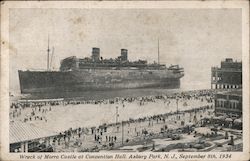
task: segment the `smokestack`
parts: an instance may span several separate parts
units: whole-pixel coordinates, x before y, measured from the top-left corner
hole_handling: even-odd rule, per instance
[[[121,49],[121,60],[123,61],[127,61],[128,59],[128,50],[126,49]]]
[[[97,61],[101,60],[100,59],[100,49],[95,47],[93,48],[92,49],[92,60]]]

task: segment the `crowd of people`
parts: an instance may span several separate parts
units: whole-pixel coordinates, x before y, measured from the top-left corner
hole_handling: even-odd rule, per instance
[[[25,101],[13,102],[10,107],[10,120],[14,121],[18,120],[27,123],[33,121],[43,121],[47,122],[46,114],[50,113],[53,109],[53,106],[61,106],[85,104],[99,105],[106,104],[118,104],[125,108],[128,103],[138,103],[139,106],[143,106],[148,103],[161,101],[168,107],[171,102],[181,103],[185,106],[187,106],[190,100],[198,100],[202,102],[205,102],[210,105],[202,106],[198,106],[185,110],[173,110],[175,111],[156,115],[140,117],[141,118],[131,118],[118,122],[106,124],[94,127],[85,127],[71,128],[65,131],[61,132],[56,136],[54,136],[52,140],[54,147],[69,146],[72,144],[78,146],[83,146],[83,144],[88,144],[83,147],[91,147],[94,145],[98,147],[111,147],[121,145],[121,142],[130,142],[131,139],[149,135],[154,135],[155,132],[159,133],[162,129],[166,130],[172,128],[168,124],[169,122],[173,123],[176,128],[185,125],[189,122],[195,123],[196,122],[203,117],[203,113],[212,108],[211,104],[212,104],[214,95],[216,91],[214,90],[198,90],[196,91],[190,91],[165,94],[154,96],[132,97],[121,98],[119,97],[113,99],[93,100],[83,100],[69,99],[57,100],[35,101]],[[22,114],[25,109],[29,109],[29,113]],[[121,138],[121,132],[124,132],[124,138]],[[182,120],[181,124],[177,125],[180,121],[177,120]]]
[[[130,119],[128,120],[110,124],[105,124],[95,127],[90,127],[71,129],[59,134],[58,136],[54,138],[54,146],[56,147],[60,146],[62,138],[64,138],[63,145],[67,145],[67,147],[61,146],[61,148],[69,148],[70,142],[72,147],[74,146],[79,148],[84,147],[86,151],[90,151],[94,149],[103,149],[112,148],[115,146],[121,146],[121,144],[125,144],[131,142],[136,139],[140,138],[144,138],[148,136],[152,137],[157,136],[164,131],[174,133],[173,129],[174,130],[188,126],[197,124],[202,118],[201,114],[207,112],[213,108],[212,106],[206,106],[198,108],[191,110],[187,110],[176,112],[150,116],[136,119]],[[186,117],[193,115],[192,119],[185,120]],[[173,126],[170,125],[173,124]]]
[[[78,104],[76,105],[83,104],[93,104],[97,105],[106,104],[119,104],[123,106],[121,107],[125,107],[125,103],[131,103],[138,102],[138,106],[142,106],[149,102],[157,102],[155,101],[160,100],[168,107],[172,101],[176,102],[177,105],[179,102],[183,102],[183,106],[187,106],[189,104],[187,102],[192,99],[197,100],[205,101],[209,103],[211,103],[213,99],[213,96],[215,91],[213,90],[199,90],[197,91],[190,91],[163,95],[151,96],[136,97],[118,98],[102,100],[78,100],[70,99],[72,100],[66,99],[59,100],[37,101],[28,101],[12,102],[10,108],[10,113],[9,113],[11,121],[20,120],[23,122],[40,121],[42,121],[47,122],[48,118],[47,120],[46,114],[50,112],[52,110],[52,106],[58,106],[62,105],[64,106]],[[22,116],[22,111],[26,110],[24,109],[29,109],[29,113],[25,112]]]

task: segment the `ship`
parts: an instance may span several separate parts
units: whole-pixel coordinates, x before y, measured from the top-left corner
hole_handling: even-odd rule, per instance
[[[175,89],[180,88],[180,80],[184,75],[184,69],[177,65],[171,65],[168,67],[164,64],[159,64],[159,40],[158,43],[158,63],[149,63],[145,60],[129,61],[128,58],[128,49],[121,49],[121,54],[116,58],[104,59],[100,54],[100,48],[96,47],[92,47],[92,53],[91,57],[79,58],[75,56],[70,56],[60,61],[60,69],[56,70],[50,70],[50,49],[48,44],[47,69],[38,71],[32,70],[18,70],[20,89],[22,94],[63,92],[75,92],[95,90],[108,90],[123,89],[146,88],[158,88]]]

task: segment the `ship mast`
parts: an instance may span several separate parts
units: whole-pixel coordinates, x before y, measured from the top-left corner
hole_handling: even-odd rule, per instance
[[[54,46],[52,46],[52,50],[50,58],[50,60],[49,64],[50,62],[49,66],[50,70],[52,69],[52,65],[54,53],[55,48],[54,50]]]
[[[160,57],[159,44],[159,37],[158,39],[158,65],[160,65]]]
[[[49,34],[48,37],[48,42],[47,55],[47,71],[49,71],[49,56],[50,52],[49,43]]]

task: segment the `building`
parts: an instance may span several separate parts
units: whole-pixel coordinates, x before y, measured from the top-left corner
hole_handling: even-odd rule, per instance
[[[234,60],[230,58],[226,58],[224,62],[223,60],[221,63],[221,67],[212,67],[211,72],[211,89],[221,89],[238,88],[242,88],[242,62],[232,61]]]
[[[232,118],[241,118],[242,116],[242,91],[241,89],[237,89],[239,90],[227,91],[221,92],[216,94],[215,97],[215,115],[218,116],[222,115],[226,115]]]
[[[52,144],[53,138],[58,135],[57,133],[50,130],[39,128],[32,124],[27,124],[19,122],[10,122],[9,139],[10,146],[9,147],[10,152],[28,153],[29,152],[51,152],[53,151]]]

